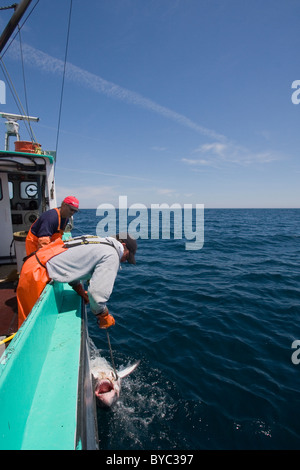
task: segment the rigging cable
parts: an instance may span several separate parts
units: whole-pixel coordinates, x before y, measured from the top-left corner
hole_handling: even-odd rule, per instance
[[[18,109],[20,114],[26,116],[26,112],[19,97],[12,80],[7,69],[5,65],[2,57],[0,57],[0,66],[2,70],[4,76],[11,92],[13,98]],[[23,121],[28,133],[33,141],[36,141],[34,137],[32,129],[30,124],[29,121],[25,120]],[[26,94],[26,89],[25,92]]]
[[[15,9],[17,9],[15,8],[19,5],[16,3],[9,6],[6,6],[0,7],[0,11],[2,10]]]
[[[35,4],[30,11],[20,27],[21,30],[35,9],[38,4],[40,0],[37,0]],[[7,45],[5,50],[3,52],[1,56],[1,59],[4,56],[14,40],[18,33],[18,30],[14,35],[11,40]],[[13,7],[14,5],[10,6]]]
[[[17,92],[15,88],[11,78],[5,65],[2,58],[0,58],[0,66],[2,70],[4,76],[8,84],[9,88],[11,92],[16,105],[18,109],[20,114],[25,115],[26,115],[26,111],[24,109]],[[26,128],[30,136],[30,132],[27,126],[27,122],[25,119],[24,124]]]
[[[64,88],[65,76],[66,72],[67,58],[69,42],[71,19],[72,10],[73,0],[70,0],[70,5],[68,23],[67,36],[65,54],[64,64],[63,75],[61,93],[59,109],[58,123],[57,134],[56,143],[56,147],[55,152],[56,150],[56,155],[57,157],[58,144],[60,128],[62,109],[63,98]]]
[[[5,54],[18,34],[19,34],[20,40],[21,55],[23,71],[23,78],[25,90],[25,97],[26,101],[27,115],[29,115],[28,110],[28,106],[26,92],[26,88],[24,71],[23,56],[21,38],[20,32],[26,22],[31,15],[38,4],[40,0],[37,0],[35,4],[27,16],[24,20],[21,26],[19,24],[17,31],[8,44],[5,50],[0,57],[0,66],[5,77],[7,81],[14,100],[18,109],[20,114],[26,115],[26,113],[10,76],[6,67],[4,63],[3,58]],[[32,141],[36,141],[30,123],[25,120],[24,123],[28,133],[31,137]],[[15,10],[18,4],[14,4],[6,7],[0,7],[0,10],[5,10],[14,8]]]
[[[18,108],[21,114],[26,114],[19,98],[6,68],[3,61],[3,56],[4,56],[14,40],[16,36],[20,31],[38,4],[40,0],[37,0],[35,4],[30,12],[25,19],[21,26],[18,27],[18,30],[11,40],[7,46],[5,50],[0,57],[0,65],[5,76],[8,81],[10,89]],[[73,0],[70,0],[69,18],[68,21],[67,37],[65,54],[62,85],[59,109],[58,123],[56,143],[56,152],[57,154],[59,135],[62,110],[62,106],[63,98],[65,77],[67,60],[67,55],[68,51],[70,30],[72,9],[73,4]],[[14,8],[18,4],[14,4],[9,7],[2,7],[3,9]],[[24,121],[25,127],[26,125],[26,121]],[[29,133],[31,132],[27,129]]]

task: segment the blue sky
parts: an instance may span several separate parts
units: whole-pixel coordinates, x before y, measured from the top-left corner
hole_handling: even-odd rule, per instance
[[[129,203],[204,204],[205,208],[256,207],[300,207],[300,106],[292,103],[292,82],[300,79],[299,55],[300,45],[300,2],[296,0],[92,0],[73,0],[72,17],[56,170],[58,202],[69,193],[78,196],[82,208],[95,208],[102,203],[118,204],[119,195],[127,195]],[[59,103],[70,0],[41,0],[22,29],[23,52],[30,114],[41,118],[33,127],[37,140],[47,150],[55,149]],[[24,98],[18,43],[14,42],[4,56],[4,61],[23,102]],[[8,89],[5,104],[0,106],[2,111],[19,113]],[[6,24],[10,13],[0,12],[0,28]],[[20,136],[27,141],[28,136],[24,130]]]

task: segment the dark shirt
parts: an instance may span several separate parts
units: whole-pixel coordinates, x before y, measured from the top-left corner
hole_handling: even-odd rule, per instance
[[[51,209],[41,214],[41,215],[34,223],[31,228],[32,233],[39,238],[41,237],[45,237],[49,236],[50,237],[60,229],[64,229],[67,220],[65,218],[61,218],[61,223],[58,229],[58,215],[56,209]]]

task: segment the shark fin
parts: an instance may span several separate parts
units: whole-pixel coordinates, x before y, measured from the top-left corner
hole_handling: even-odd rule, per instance
[[[127,376],[133,372],[139,364],[141,362],[139,361],[134,364],[122,370],[117,372],[117,374],[119,378],[123,378]]]

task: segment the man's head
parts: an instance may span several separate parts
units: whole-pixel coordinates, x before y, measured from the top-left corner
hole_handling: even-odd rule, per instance
[[[79,210],[79,202],[77,198],[73,196],[67,196],[63,201],[61,205],[61,210],[60,208],[62,218],[70,218],[73,214]]]
[[[135,254],[137,250],[137,244],[136,240],[130,237],[128,233],[122,233],[117,235],[116,234],[116,239],[123,245],[124,249],[124,253],[122,259],[121,257],[121,262],[129,261],[127,262],[131,264],[136,264],[135,258]]]

